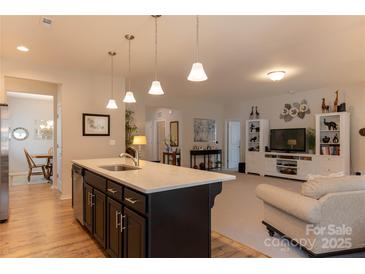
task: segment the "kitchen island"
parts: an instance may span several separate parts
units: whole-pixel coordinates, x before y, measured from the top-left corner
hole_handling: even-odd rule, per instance
[[[140,161],[140,167],[135,167],[130,159],[122,158],[109,158],[103,159],[73,160],[73,173],[82,177],[82,191],[77,191],[76,181],[81,182],[73,177],[73,208],[79,208],[77,204],[82,203],[82,217],[78,220],[111,257],[153,257],[157,258],[166,257],[211,257],[211,209],[214,204],[214,199],[222,191],[222,182],[234,180],[236,176],[144,161]]]

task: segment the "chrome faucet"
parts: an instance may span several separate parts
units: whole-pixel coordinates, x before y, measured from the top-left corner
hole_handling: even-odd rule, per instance
[[[136,154],[137,157],[135,158],[131,155],[127,153],[122,153],[118,156],[121,158],[123,158],[123,157],[132,159],[133,162],[135,166],[139,166],[139,156],[137,151]]]

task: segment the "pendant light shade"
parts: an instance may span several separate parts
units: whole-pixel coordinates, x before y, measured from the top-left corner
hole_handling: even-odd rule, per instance
[[[135,37],[131,34],[126,34],[125,37],[128,41],[129,45],[128,53],[129,63],[129,69],[128,73],[129,75],[128,84],[128,88],[123,100],[124,103],[136,103],[136,100],[134,96],[133,91],[131,91],[131,42]]]
[[[197,62],[192,65],[192,68],[189,74],[188,79],[190,81],[198,82],[200,81],[204,81],[208,79],[208,78],[204,70],[203,65],[202,63]]]
[[[204,70],[203,65],[200,61],[199,63],[199,16],[196,16],[196,62],[194,63],[193,64],[190,72],[187,78],[189,81],[198,82],[207,80],[208,78]]]
[[[150,88],[148,92],[148,94],[153,95],[164,95],[164,92],[159,81],[157,79],[157,40],[157,19],[161,16],[159,15],[154,15],[151,17],[154,17],[155,21],[155,79],[152,83]]]
[[[155,80],[156,81],[153,81],[149,91],[148,93],[152,95],[164,95],[164,92],[159,81]]]
[[[116,52],[110,51],[108,53],[111,57],[111,97],[108,102],[106,108],[109,109],[118,109],[117,103],[116,102],[113,98],[114,76],[114,69],[113,58],[116,54]]]
[[[124,103],[136,103],[136,101],[134,95],[132,91],[127,91],[123,100]]]
[[[118,107],[116,101],[117,100],[111,99],[110,98],[106,107],[108,109],[118,109]]]

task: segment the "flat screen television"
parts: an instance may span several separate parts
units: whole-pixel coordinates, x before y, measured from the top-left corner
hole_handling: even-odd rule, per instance
[[[270,149],[274,151],[291,152],[306,152],[306,128],[292,128],[290,129],[271,129],[270,134]]]

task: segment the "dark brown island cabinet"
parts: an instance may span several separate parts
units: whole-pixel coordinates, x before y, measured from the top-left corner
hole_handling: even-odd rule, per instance
[[[111,257],[128,258],[143,258],[147,257],[154,258],[211,258],[211,209],[214,204],[214,199],[222,190],[222,182],[150,193],[143,193],[117,182],[112,181],[100,175],[74,165],[73,170],[77,168],[83,177],[83,187],[82,193],[73,193],[73,205],[75,209],[75,200],[81,200],[83,205],[82,214],[83,224],[86,229],[95,240]],[[75,197],[80,194],[84,197]]]

